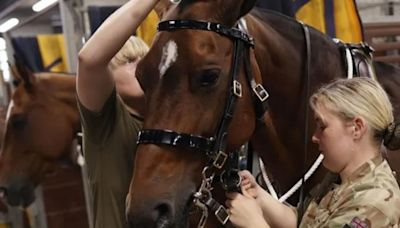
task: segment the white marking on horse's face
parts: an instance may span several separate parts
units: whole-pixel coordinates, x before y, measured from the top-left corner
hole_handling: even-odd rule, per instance
[[[178,50],[177,45],[174,41],[170,40],[164,46],[162,50],[162,55],[159,67],[160,78],[163,77],[166,72],[177,59],[178,55]]]
[[[14,101],[12,99],[9,104],[6,116],[6,121],[8,121],[10,117],[11,113],[11,111],[14,105]]]

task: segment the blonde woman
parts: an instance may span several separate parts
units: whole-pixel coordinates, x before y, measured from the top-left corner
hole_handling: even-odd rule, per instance
[[[387,95],[380,85],[374,80],[367,78],[355,78],[350,80],[338,80],[319,89],[310,99],[310,103],[315,114],[316,128],[311,141],[318,144],[319,149],[324,156],[323,164],[330,172],[338,174],[337,182],[332,183],[325,188],[318,186],[318,194],[314,195],[300,223],[300,227],[355,227],[359,228],[376,227],[400,227],[400,192],[399,187],[386,160],[382,158],[380,152],[382,144],[391,149],[400,149],[400,126],[394,123],[391,104]],[[227,205],[230,209],[232,223],[239,227],[255,228],[260,227],[297,227],[297,211],[275,200],[255,182],[254,178],[247,170],[241,173],[244,179],[242,186],[243,195],[236,193],[228,195]]]
[[[144,103],[144,95],[135,76],[136,66],[140,58],[147,54],[148,48],[142,40],[131,36],[141,22],[154,7],[159,0],[131,0],[111,15],[99,28],[83,47],[79,54],[79,59],[77,83],[77,92],[83,132],[83,150],[87,166],[90,188],[93,198],[94,228],[123,228],[128,227],[125,216],[125,198],[127,194],[132,174],[134,154],[136,147],[136,137],[142,125],[142,118],[145,114]]]

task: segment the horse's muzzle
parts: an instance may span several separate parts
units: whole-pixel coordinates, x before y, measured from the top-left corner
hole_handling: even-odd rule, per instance
[[[35,198],[34,189],[34,184],[27,180],[27,178],[16,178],[8,185],[7,189],[6,187],[0,187],[0,197],[6,200],[7,204],[11,206],[18,206],[27,207],[34,202]]]

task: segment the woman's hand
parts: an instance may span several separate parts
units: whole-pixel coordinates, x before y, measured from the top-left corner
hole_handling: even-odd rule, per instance
[[[226,202],[226,205],[228,208],[230,216],[229,218],[233,225],[238,228],[264,228],[269,227],[263,216],[263,213],[257,201],[246,190],[242,188],[243,195],[239,193],[227,193],[226,195],[228,199]]]
[[[264,191],[261,187],[262,186],[259,186],[254,177],[248,170],[242,170],[244,171],[240,171],[239,174],[241,177],[242,178],[241,187],[243,189],[252,197],[257,200],[258,200]]]
[[[241,188],[243,195],[239,193],[227,193],[226,195],[228,199],[225,204],[229,208],[230,220],[237,228],[263,228],[272,226],[275,227],[282,227],[286,228],[291,227],[296,227],[297,223],[297,217],[292,209],[275,199],[260,186],[257,183],[255,179],[249,171],[244,170],[238,173],[242,177]]]

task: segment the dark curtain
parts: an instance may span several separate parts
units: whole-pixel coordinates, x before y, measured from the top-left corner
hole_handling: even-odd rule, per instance
[[[12,47],[13,45],[14,52],[17,58],[22,61],[23,64],[28,67],[34,72],[42,72],[44,69],[42,61],[38,43],[36,37],[16,37],[11,39]]]
[[[119,6],[89,6],[88,8],[88,12],[90,24],[91,34],[93,34],[108,16],[110,16],[113,12],[119,8]]]

